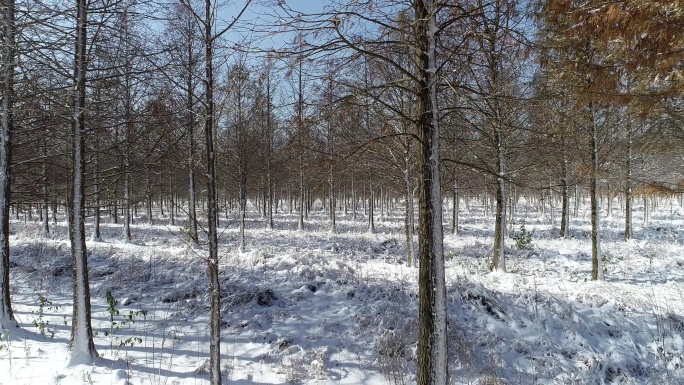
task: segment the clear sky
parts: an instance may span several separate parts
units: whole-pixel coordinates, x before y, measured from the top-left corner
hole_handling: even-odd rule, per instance
[[[252,0],[252,2],[243,15],[239,27],[232,33],[225,37],[232,42],[238,41],[250,35],[264,35],[268,32],[277,31],[279,15],[284,15],[284,11],[277,5],[279,1],[284,3],[287,8],[296,12],[307,13],[313,13],[322,12],[325,5],[330,3],[326,0]],[[230,0],[219,4],[219,19],[217,25],[218,30],[228,25],[237,15],[244,6],[247,0]],[[279,45],[283,39],[288,39],[284,35],[266,40],[275,40],[272,44]],[[268,41],[260,45],[269,45]]]

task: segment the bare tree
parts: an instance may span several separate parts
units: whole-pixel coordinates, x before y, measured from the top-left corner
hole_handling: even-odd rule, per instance
[[[11,160],[12,139],[14,128],[13,116],[14,102],[14,79],[16,52],[15,32],[16,28],[15,19],[15,0],[6,0],[0,10],[0,19],[2,31],[0,37],[2,65],[2,71],[0,75],[0,81],[2,89],[1,99],[1,106],[2,114],[0,130],[0,326],[7,328],[15,325],[14,317],[10,299],[10,260],[9,235]]]
[[[70,364],[78,364],[92,361],[98,356],[93,340],[93,332],[91,322],[91,312],[85,229],[85,136],[86,132],[85,121],[86,78],[87,64],[87,16],[88,2],[84,0],[78,0],[77,4],[75,57],[74,66],[74,79],[72,127],[72,157],[71,196],[69,215],[69,230],[72,255],[73,311],[70,345]]]
[[[441,184],[440,180],[439,109],[437,102],[437,91],[439,79],[436,49],[438,28],[436,18],[438,8],[434,0],[419,0],[414,2],[415,22],[416,54],[418,58],[416,78],[417,108],[417,129],[420,140],[419,163],[421,180],[420,189],[419,234],[419,310],[418,373],[417,384],[422,385],[446,385],[448,381],[447,358],[447,335],[446,292],[443,243]]]
[[[250,4],[252,0],[247,0],[236,18],[223,29],[215,32],[216,7],[212,0],[205,0],[204,7],[204,14],[197,13],[188,0],[181,0],[183,5],[189,10],[200,25],[203,33],[205,74],[203,81],[204,87],[204,124],[207,188],[207,222],[209,256],[207,260],[208,267],[210,298],[210,363],[209,368],[211,385],[220,385],[222,381],[220,362],[221,325],[221,318],[218,243],[218,198],[216,188],[216,164],[214,144],[214,135],[215,110],[214,89],[215,85],[214,74],[214,51],[216,40],[232,28]]]

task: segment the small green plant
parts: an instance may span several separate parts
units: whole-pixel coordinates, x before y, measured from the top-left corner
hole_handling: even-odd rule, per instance
[[[625,256],[621,255],[615,255],[609,252],[605,251],[601,254],[601,257],[603,262],[604,272],[607,272],[615,267],[619,263],[623,261]]]
[[[93,384],[93,381],[91,373],[85,370],[81,370],[83,371],[80,371],[82,377],[82,381],[91,384]]]
[[[112,335],[118,331],[120,327],[117,321],[114,320],[114,316],[119,315],[119,311],[116,307],[118,300],[116,300],[112,294],[111,289],[108,289],[106,293],[106,300],[108,305],[107,310],[109,317],[110,323],[110,327],[109,331],[105,331],[105,336]]]
[[[55,332],[54,328],[49,328],[49,322],[44,318],[46,310],[58,310],[60,306],[54,306],[52,302],[48,300],[46,296],[41,293],[36,291],[36,295],[38,296],[39,308],[37,312],[33,311],[34,314],[37,314],[37,318],[33,319],[33,325],[39,329],[41,335],[46,335],[46,333],[49,333],[51,338],[54,338]]]
[[[532,233],[526,230],[524,224],[520,226],[520,230],[513,238],[516,243],[516,248],[519,250],[532,250]]]
[[[107,308],[110,324],[109,329],[104,332],[105,336],[110,338],[110,347],[113,348],[116,341],[118,346],[118,347],[131,346],[142,343],[142,339],[136,336],[132,336],[126,339],[120,338],[116,335],[124,325],[135,323],[136,320],[141,318],[146,319],[147,314],[147,310],[142,309],[135,311],[131,310],[128,314],[123,315],[122,319],[117,319],[121,312],[117,309],[118,301],[113,295],[109,288],[106,293]]]
[[[454,251],[448,251],[444,253],[444,259],[447,261],[455,260],[458,256],[458,253]]]

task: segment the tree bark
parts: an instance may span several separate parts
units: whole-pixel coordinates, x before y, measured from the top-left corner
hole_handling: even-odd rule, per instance
[[[189,238],[194,244],[198,244],[198,235],[196,211],[197,204],[196,199],[195,166],[195,103],[193,90],[195,86],[193,68],[195,62],[192,37],[192,22],[188,21],[188,38],[187,47],[188,60],[186,68],[187,77],[186,82],[187,93],[186,96],[186,107],[188,131],[188,224],[187,229]]]
[[[205,0],[204,36],[205,52],[205,77],[204,81],[205,93],[205,119],[204,126],[207,175],[207,197],[208,234],[209,257],[207,261],[210,290],[210,369],[210,385],[221,385],[222,380],[220,363],[221,359],[220,345],[221,341],[221,331],[220,327],[221,319],[219,268],[218,247],[218,206],[216,189],[215,154],[213,138],[214,134],[215,107],[214,103],[213,52],[214,45],[213,24],[214,17],[211,0]]]
[[[562,165],[561,191],[562,197],[562,208],[560,230],[560,238],[566,238],[567,236],[569,224],[569,187],[568,178],[569,174],[568,165],[569,162],[566,147],[565,138],[563,135],[562,140],[562,147],[563,145],[562,154],[563,154]]]
[[[505,249],[506,210],[507,201],[506,197],[505,180],[505,157],[503,145],[503,139],[501,130],[498,126],[495,132],[495,139],[497,143],[497,164],[498,172],[497,179],[496,206],[493,253],[492,264],[492,269],[502,272],[506,272]]]
[[[85,234],[85,110],[87,59],[86,55],[87,33],[87,0],[77,0],[77,16],[74,79],[75,80],[72,123],[72,159],[71,200],[69,230],[72,255],[73,309],[72,324],[70,342],[70,365],[88,363],[93,361],[98,355],[95,349],[91,321],[91,310]]]
[[[625,191],[625,229],[624,240],[627,241],[631,239],[633,235],[632,218],[632,167],[633,145],[633,135],[632,126],[629,114],[627,114],[627,151],[626,168]]]
[[[459,220],[458,222],[459,206],[459,201],[458,184],[454,181],[453,190],[453,194],[452,201],[453,199],[452,212],[452,224],[451,222],[452,227],[451,231],[453,235],[458,235],[458,228]]]
[[[132,203],[131,194],[131,150],[133,139],[134,130],[133,123],[132,87],[131,72],[132,72],[130,59],[125,56],[124,69],[124,114],[125,124],[124,175],[124,201],[123,205],[124,215],[124,222],[123,237],[126,242],[131,241],[131,207]],[[123,24],[120,38],[122,45],[126,46],[125,52],[127,57],[130,50],[128,48],[129,41],[127,21],[128,16],[124,14],[122,21]],[[124,7],[124,13],[128,12]]]
[[[405,163],[404,175],[405,193],[405,202],[406,206],[405,211],[405,231],[407,247],[407,267],[417,266],[417,259],[413,236],[415,219],[414,211],[413,190],[411,183],[410,170],[410,151],[411,151],[409,138],[406,144],[406,152],[404,157]]]
[[[1,77],[2,96],[1,106],[2,112],[0,132],[0,274],[0,326],[8,328],[16,325],[10,297],[10,250],[9,243],[10,191],[11,176],[12,142],[14,130],[13,118],[14,100],[14,78],[16,54],[15,33],[15,0],[6,0],[1,10],[2,26],[2,32],[0,38],[3,63]]]
[[[590,125],[592,149],[591,161],[592,161],[590,186],[591,204],[591,223],[592,227],[591,231],[592,253],[592,280],[603,280],[604,276],[603,264],[600,246],[599,230],[600,222],[599,213],[598,180],[597,180],[599,169],[598,136],[594,113],[593,106],[590,106]]]
[[[420,155],[419,162],[421,178],[420,191],[419,248],[420,263],[419,272],[419,328],[417,378],[417,385],[444,385],[448,384],[447,359],[447,330],[445,274],[443,248],[442,203],[440,187],[439,154],[439,112],[437,102],[437,89],[438,83],[436,55],[436,9],[434,0],[417,0],[414,4],[415,13],[416,51],[419,60],[417,92],[417,102],[418,132],[420,140]]]
[[[95,149],[96,153],[93,161],[94,175],[94,192],[95,202],[94,225],[93,240],[97,241],[101,241],[101,233],[100,229],[101,219],[101,198],[99,178],[100,178],[99,169],[99,139],[96,134],[95,143]]]
[[[267,171],[268,215],[268,229],[273,229],[274,227],[273,217],[274,205],[274,191],[275,187],[272,173],[273,141],[273,129],[271,119],[272,108],[271,99],[271,86],[270,82],[271,78],[270,69],[267,75],[267,120],[266,124],[267,132]]]

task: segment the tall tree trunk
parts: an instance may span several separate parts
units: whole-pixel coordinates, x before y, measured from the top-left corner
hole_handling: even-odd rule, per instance
[[[73,305],[72,325],[69,349],[70,349],[70,365],[89,363],[93,361],[98,355],[95,349],[91,319],[90,294],[85,233],[85,133],[86,129],[85,124],[86,73],[87,65],[86,49],[87,39],[87,0],[77,0],[77,15],[74,78],[75,83],[73,99],[72,134],[72,159],[71,198],[69,229],[72,257]]]
[[[503,140],[501,130],[498,126],[495,133],[497,145],[497,164],[498,172],[497,179],[496,206],[493,253],[492,265],[492,269],[502,272],[506,272],[505,249],[506,210],[507,202],[505,184],[505,155],[503,149]]]
[[[204,81],[205,93],[205,143],[207,175],[207,194],[206,198],[207,204],[209,257],[207,261],[210,290],[210,381],[210,385],[221,385],[222,380],[220,363],[221,359],[220,345],[221,341],[221,318],[218,243],[218,207],[216,187],[215,156],[213,137],[215,116],[214,105],[213,51],[214,45],[213,26],[214,16],[212,12],[212,0],[205,0],[204,36],[205,52],[205,77]]]
[[[407,139],[406,152],[404,157],[405,163],[404,175],[405,193],[405,201],[406,205],[405,212],[405,230],[407,249],[407,266],[417,266],[416,250],[415,249],[413,231],[414,233],[414,227],[415,217],[414,213],[413,190],[411,183],[410,170],[410,143]]]
[[[194,59],[192,39],[189,39],[187,48],[188,52],[188,63],[186,68],[187,76],[187,81],[186,85],[187,89],[186,102],[188,133],[188,224],[187,228],[189,238],[194,244],[198,244],[198,235],[196,211],[197,203],[196,204],[195,166],[195,109],[194,92],[193,94],[194,84],[193,67]]]
[[[0,326],[8,328],[16,326],[10,296],[10,253],[9,240],[10,194],[12,147],[12,142],[14,130],[13,118],[14,100],[14,78],[16,54],[15,33],[15,0],[5,0],[4,5],[0,10],[2,32],[0,36],[2,67],[0,83],[2,90],[2,112],[0,132],[0,274]]]
[[[612,207],[613,195],[610,188],[610,185],[606,185],[606,198],[607,208],[606,217],[608,218],[612,218]]]
[[[238,178],[239,186],[239,250],[242,252],[245,248],[245,230],[246,208],[247,201],[246,194],[246,175],[244,161],[244,155],[240,150],[239,171],[239,176]]]
[[[561,192],[562,196],[562,208],[560,230],[560,237],[563,238],[567,237],[568,230],[569,224],[569,187],[568,178],[569,174],[568,165],[569,161],[565,144],[565,138],[563,135],[562,140],[562,144],[563,148],[562,151],[563,155],[562,164]]]
[[[95,144],[95,156],[93,161],[94,175],[94,192],[95,202],[94,225],[93,240],[97,241],[101,240],[100,224],[101,220],[101,201],[100,184],[99,177],[100,179],[99,168],[99,139],[96,133]]]
[[[632,126],[629,114],[627,114],[627,150],[626,169],[625,192],[625,229],[624,240],[627,241],[631,239],[633,235],[632,218],[632,167],[633,145],[633,135]]]
[[[329,202],[330,230],[333,234],[337,231],[336,226],[336,201],[334,185],[334,168],[331,162],[329,170]]]
[[[458,235],[458,219],[459,205],[459,201],[458,184],[454,181],[453,190],[453,195],[452,202],[453,200],[452,211],[452,227],[451,231],[453,235]]]
[[[375,197],[372,183],[372,179],[370,175],[372,175],[369,169],[369,186],[368,209],[368,232],[373,234],[376,232],[374,222],[374,205],[375,207],[374,201]]]
[[[436,60],[436,9],[434,0],[417,0],[414,4],[415,12],[416,52],[419,57],[417,100],[418,133],[420,140],[420,155],[419,162],[421,178],[420,191],[419,244],[420,267],[419,272],[419,329],[417,373],[417,385],[446,385],[448,381],[447,360],[447,329],[445,272],[443,248],[442,205],[440,186],[439,155],[439,112],[437,102],[437,89],[438,77],[435,72],[438,67]]]
[[[152,209],[153,203],[151,187],[151,170],[148,165],[146,172],[146,202],[147,216],[147,220],[148,224],[153,224],[153,213]]]
[[[591,223],[592,227],[591,232],[592,254],[592,280],[603,280],[604,276],[602,256],[599,241],[599,227],[600,223],[599,212],[598,182],[597,178],[599,170],[598,135],[595,119],[593,105],[591,108],[590,125],[592,148],[591,162],[592,161],[590,186],[591,204]]]
[[[168,179],[169,181],[169,204],[168,209],[170,217],[170,222],[171,226],[175,226],[175,220],[176,202],[175,191],[172,176],[170,172],[169,173]]]
[[[380,188],[380,192],[378,200],[380,208],[380,215],[381,221],[384,220],[385,212],[385,197],[386,193],[381,184]]]
[[[131,220],[132,222],[131,213],[131,176],[127,169],[131,166],[127,160],[125,162],[124,160],[126,171],[124,171],[124,201],[122,204],[122,209],[124,212],[124,224],[123,235],[124,241],[131,241]],[[126,155],[125,158],[129,158]]]
[[[42,228],[42,232],[43,236],[48,236],[50,232],[49,225],[48,205],[49,205],[48,197],[49,193],[48,175],[47,164],[47,141],[45,136],[41,141],[42,143],[41,148],[43,160],[41,167],[42,200],[42,205],[39,206],[41,211]]]
[[[303,58],[300,57],[299,61],[298,92],[297,117],[299,148],[299,207],[298,230],[304,230],[304,218],[306,210],[305,192],[304,173],[304,160],[303,155],[304,151],[303,124],[303,92],[302,75]]]
[[[343,184],[342,200],[343,204],[343,212],[345,219],[348,214],[348,194],[346,180]]]
[[[355,221],[357,218],[357,198],[356,193],[355,182],[354,173],[352,172],[351,188],[352,192],[351,191],[352,197],[352,219]]]
[[[269,70],[267,77],[267,120],[266,124],[267,134],[267,171],[268,215],[267,224],[268,222],[268,229],[273,229],[274,227],[273,217],[274,205],[274,182],[272,173],[273,141],[273,130],[271,118],[272,111],[271,96],[271,75]]]
[[[329,157],[329,192],[329,207],[330,229],[332,233],[336,232],[336,200],[334,184],[335,181],[334,176],[334,155],[335,148],[334,143],[334,139],[332,116],[328,117],[328,143],[330,156]],[[328,103],[331,107],[333,103],[333,84],[332,77],[329,81]]]
[[[124,109],[125,128],[124,171],[124,202],[123,206],[124,212],[124,229],[123,233],[124,241],[131,241],[131,222],[132,224],[131,211],[132,202],[131,191],[132,187],[131,178],[131,155],[134,131],[133,111],[132,78],[131,58],[125,57],[124,68]],[[129,37],[127,9],[124,7],[123,25],[120,39],[127,57],[130,50],[129,45]],[[133,208],[137,211],[137,205]]]

